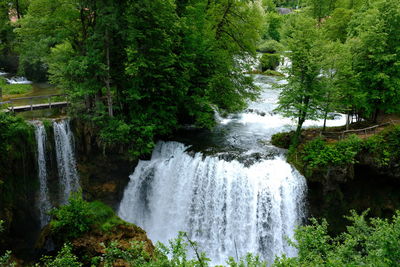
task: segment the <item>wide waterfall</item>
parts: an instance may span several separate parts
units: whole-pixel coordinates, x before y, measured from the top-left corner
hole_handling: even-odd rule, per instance
[[[286,244],[285,237],[292,237],[294,228],[300,224],[303,214],[303,199],[306,187],[304,178],[295,171],[281,157],[256,163],[248,168],[236,160],[229,162],[212,156],[204,157],[200,152],[192,156],[185,152],[187,147],[177,142],[162,142],[157,145],[150,161],[141,161],[132,176],[120,207],[119,214],[123,219],[136,223],[146,229],[151,239],[165,242],[174,237],[180,231],[186,231],[190,238],[198,242],[200,246],[215,263],[222,263],[230,256],[242,256],[249,252],[254,252],[261,255],[266,259],[272,259],[273,255],[285,254],[294,255],[295,251]]]
[[[35,129],[35,133],[37,144],[37,151],[38,173],[40,187],[38,203],[37,204],[40,214],[39,213],[41,227],[43,227],[49,223],[50,217],[48,213],[52,207],[49,197],[49,191],[47,181],[47,177],[46,154],[46,132],[44,126],[41,122],[34,122]]]
[[[58,170],[60,180],[61,192],[62,190],[61,199],[61,203],[66,204],[71,193],[79,190],[80,186],[79,182],[79,178],[76,167],[76,162],[74,152],[74,139],[73,134],[70,129],[69,120],[63,120],[53,122],[56,153]]]

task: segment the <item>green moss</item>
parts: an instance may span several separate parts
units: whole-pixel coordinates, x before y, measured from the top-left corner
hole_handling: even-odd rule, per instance
[[[400,130],[400,126],[387,127],[389,128],[367,139],[362,139],[355,135],[350,136],[346,139],[330,143],[320,137],[299,145],[296,149],[291,149],[289,152],[288,160],[300,170],[304,174],[309,177],[313,175],[314,172],[326,169],[327,167],[331,168],[356,164],[358,158],[365,154],[371,155],[376,165],[381,168],[385,168],[391,164],[400,160]],[[277,146],[287,148],[289,140],[290,133],[280,133],[272,137],[272,143]]]
[[[8,113],[4,113],[0,112],[0,180],[3,182],[0,182],[0,217],[7,221],[7,225],[20,225],[24,224],[30,215],[27,209],[31,209],[31,202],[34,197],[35,191],[38,187],[36,157],[35,158],[36,148],[36,142],[34,134],[34,127],[26,122],[21,118]],[[21,216],[11,216],[16,212],[20,212],[17,214],[26,214],[27,217]]]
[[[267,71],[263,72],[263,74],[268,76],[272,76],[285,77],[283,76],[285,75],[280,72],[273,70],[265,70]]]
[[[294,132],[292,131],[290,132],[286,132],[274,134],[271,139],[271,144],[280,148],[289,149]]]

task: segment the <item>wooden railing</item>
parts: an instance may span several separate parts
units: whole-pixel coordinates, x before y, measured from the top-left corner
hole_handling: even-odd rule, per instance
[[[335,137],[340,139],[344,139],[346,135],[351,134],[357,134],[362,133],[365,135],[367,135],[369,131],[370,132],[376,133],[376,129],[382,127],[389,125],[393,125],[400,124],[400,121],[396,120],[389,120],[391,121],[382,124],[371,126],[366,128],[360,129],[347,130],[339,132],[321,132],[320,135],[323,135],[327,137]]]
[[[0,106],[8,104],[12,105],[8,109],[14,112],[15,111],[19,109],[24,110],[22,111],[29,110],[34,110],[34,109],[39,107],[43,109],[44,108],[50,108],[50,109],[54,106],[66,105],[68,103],[66,94],[54,94],[54,95],[32,96],[28,97],[12,98],[7,101],[3,102],[0,102]],[[39,103],[35,104],[33,103],[35,99],[47,99],[49,100],[45,103]],[[27,105],[16,105],[16,101],[17,102],[23,100],[28,100],[29,104]],[[64,102],[59,102],[53,101],[51,100],[55,97],[64,97]]]

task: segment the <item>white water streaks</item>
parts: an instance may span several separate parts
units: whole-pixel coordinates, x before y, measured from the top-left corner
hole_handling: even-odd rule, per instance
[[[47,138],[45,128],[41,122],[36,121],[32,123],[35,127],[35,133],[37,144],[37,152],[38,172],[39,184],[40,186],[38,203],[37,204],[39,210],[40,222],[42,228],[49,223],[50,219],[48,212],[51,210],[52,206],[50,202],[49,195],[49,191],[47,181],[46,151],[46,140]]]
[[[74,139],[73,134],[70,129],[69,120],[63,120],[58,122],[57,121],[53,122],[56,153],[58,169],[62,194],[61,195],[61,203],[66,204],[71,193],[78,191],[80,187],[79,182],[79,178],[76,167],[76,162],[74,152]]]
[[[229,162],[213,157],[204,157],[200,152],[192,156],[185,152],[186,148],[183,144],[176,142],[161,142],[156,147],[150,161],[140,161],[124,194],[119,211],[119,216],[144,228],[152,240],[165,242],[177,236],[178,231],[186,231],[189,237],[200,245],[200,250],[206,252],[214,264],[222,264],[231,256],[243,256],[248,252],[259,254],[265,259],[271,262],[274,256],[284,254],[294,256],[297,252],[287,244],[285,237],[292,238],[295,227],[301,224],[304,213],[303,205],[306,186],[304,178],[280,157],[255,163],[247,168],[236,160]]]
[[[13,78],[8,78],[6,79],[7,83],[12,84],[32,84],[32,82],[28,80],[24,77],[11,77]]]

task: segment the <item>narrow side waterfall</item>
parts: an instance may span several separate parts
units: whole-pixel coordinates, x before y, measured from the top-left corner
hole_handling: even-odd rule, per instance
[[[39,200],[37,204],[40,214],[39,213],[41,227],[43,227],[49,223],[50,217],[48,213],[52,207],[49,197],[49,191],[47,183],[47,177],[46,154],[46,146],[45,148],[46,140],[46,132],[44,126],[41,122],[34,122],[35,129],[35,133],[37,144],[37,151],[38,173],[40,187],[39,194]]]
[[[80,186],[79,182],[79,178],[76,167],[76,162],[74,152],[74,139],[73,134],[70,129],[69,120],[63,120],[58,122],[53,122],[56,153],[58,169],[62,194],[61,195],[61,203],[64,204],[68,202],[68,199],[71,193],[79,190]]]
[[[270,263],[275,256],[283,254],[294,256],[297,252],[287,244],[285,237],[292,238],[295,227],[299,225],[304,217],[304,199],[306,188],[305,179],[280,156],[259,161],[248,167],[235,160],[229,162],[214,156],[205,156],[200,153],[190,154],[186,152],[187,147],[178,142],[160,142],[156,147],[150,161],[140,161],[131,177],[119,209],[119,216],[144,228],[152,240],[165,242],[177,236],[178,231],[185,231],[212,260],[212,264],[224,264],[228,257],[244,256],[248,251],[260,255]]]

